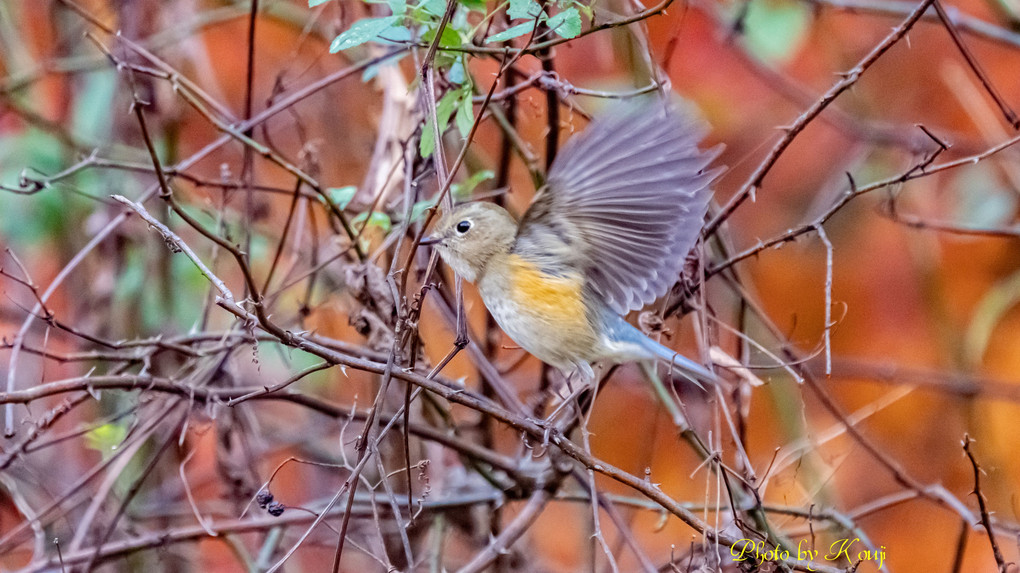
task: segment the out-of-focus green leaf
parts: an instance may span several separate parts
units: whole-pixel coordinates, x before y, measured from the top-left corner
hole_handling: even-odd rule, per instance
[[[1005,187],[999,182],[995,169],[987,163],[980,163],[960,169],[953,181],[953,186],[957,199],[953,220],[959,224],[980,229],[990,229],[1004,226],[1013,220],[1017,209],[1017,197],[1013,191]]]
[[[1017,272],[991,288],[976,306],[972,318],[965,334],[964,343],[965,358],[970,365],[975,366],[980,365],[993,333],[995,329],[1007,312],[1020,303],[1020,272]]]
[[[810,8],[803,3],[790,0],[751,0],[744,22],[745,36],[750,51],[762,60],[771,63],[782,63],[788,60],[802,44],[810,22]]]
[[[952,187],[956,195],[955,209],[952,214],[952,223],[975,229],[993,229],[1010,227],[1017,211],[1017,199],[1014,192],[1001,183],[993,167],[987,163],[981,163],[960,169],[954,179]],[[972,366],[980,365],[995,330],[1009,311],[1020,303],[1020,271],[990,287],[976,306],[964,337],[964,359]]]
[[[470,10],[475,11],[485,12],[487,8],[485,0],[460,0],[460,4],[464,6]]]
[[[68,223],[68,205],[64,204],[65,193],[52,190],[48,190],[29,196],[4,197],[4,217],[0,217],[0,231],[14,246],[38,246],[49,240],[57,239],[64,234]]]
[[[581,21],[579,12],[576,8],[571,7],[553,16],[547,21],[547,25],[553,32],[562,37],[567,39],[577,37],[581,31]]]
[[[311,9],[312,8],[316,7],[330,1],[331,0],[308,0],[308,5]]]
[[[387,0],[387,3],[391,10],[394,15],[400,16],[405,14],[407,10],[407,5],[406,0]]]
[[[140,300],[141,294],[149,279],[144,246],[140,249],[133,245],[124,258],[120,273],[116,278],[116,283],[112,291],[113,298],[110,307],[135,318],[131,321],[130,328],[125,332],[125,336],[136,336],[144,334],[145,328],[143,321],[146,313],[140,310]]]
[[[433,16],[441,17],[444,15],[446,8],[446,0],[423,0],[419,5],[424,11]]]
[[[336,37],[331,44],[329,53],[334,53],[354,47],[376,39],[385,31],[401,20],[399,16],[388,16],[379,18],[368,18],[357,21],[347,30]]]
[[[388,233],[392,227],[392,222],[389,216],[382,212],[374,211],[370,216],[368,212],[364,212],[356,216],[350,223],[356,228],[363,226],[373,227],[374,226],[380,228],[384,233]]]
[[[573,4],[584,16],[589,22],[593,20],[594,16],[594,11],[591,6],[578,2],[573,2]]]
[[[504,31],[488,37],[485,42],[488,43],[502,42],[531,33],[535,26],[535,20],[513,26]]]
[[[93,203],[77,194],[66,192],[69,180],[29,196],[4,193],[3,201],[4,216],[0,216],[0,234],[16,249],[26,246],[39,246],[48,241],[64,241],[69,237],[68,229],[72,228],[91,211]],[[64,163],[63,148],[58,140],[44,132],[30,128],[16,135],[0,136],[0,183],[13,187],[17,187],[22,172],[27,166],[29,175],[54,174],[68,166]],[[80,181],[84,178],[95,178],[95,173],[81,172],[72,180]],[[90,185],[91,190],[97,185]]]
[[[327,195],[330,201],[341,210],[345,209],[357,192],[357,186],[346,186],[339,188],[331,188],[327,189]]]
[[[83,75],[82,85],[76,92],[72,117],[72,132],[89,140],[104,141],[108,139],[113,123],[111,119],[111,111],[117,86],[118,76],[115,69],[109,69]]]
[[[171,253],[156,235],[145,236],[142,244],[133,246],[128,252],[114,288],[112,308],[118,309],[119,318],[131,336],[145,336],[171,329],[188,330],[199,320],[209,283],[189,258],[181,254]],[[265,256],[267,240],[259,235],[252,235],[252,248],[253,260],[262,260]],[[168,267],[161,264],[168,257]]]
[[[451,194],[458,199],[468,199],[479,184],[489,179],[493,179],[496,176],[492,170],[482,170],[474,173],[464,182],[451,185]]]
[[[94,428],[85,434],[86,447],[101,453],[104,460],[109,458],[116,450],[119,445],[123,442],[127,435],[127,428],[122,425],[114,423],[109,423]]]
[[[171,270],[173,282],[174,302],[173,316],[164,318],[162,327],[172,320],[180,331],[186,331],[194,327],[200,320],[203,307],[202,303],[210,284],[208,280],[195,265],[192,261],[182,254],[175,254],[171,260]],[[256,252],[260,245],[269,245],[263,235],[252,235],[252,251]],[[160,324],[153,330],[158,331]]]

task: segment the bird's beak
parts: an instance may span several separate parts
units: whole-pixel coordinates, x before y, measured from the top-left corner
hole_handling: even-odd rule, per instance
[[[433,245],[440,242],[440,237],[434,235],[430,235],[422,238],[419,245]]]

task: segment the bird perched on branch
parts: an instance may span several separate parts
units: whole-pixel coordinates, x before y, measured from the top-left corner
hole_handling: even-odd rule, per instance
[[[589,383],[594,378],[591,362],[603,360],[616,363],[640,360],[662,360],[693,381],[714,381],[711,371],[650,339],[620,316],[660,298],[678,279],[687,255],[697,240],[711,195],[710,184],[717,172],[706,170],[719,151],[702,151],[697,147],[705,128],[676,106],[658,102],[616,110],[598,119],[566,144],[549,169],[547,180],[518,224],[504,208],[484,201],[462,204],[445,213],[422,244],[431,244],[455,272],[478,287],[484,304],[502,329],[523,349],[569,376],[576,371]]]

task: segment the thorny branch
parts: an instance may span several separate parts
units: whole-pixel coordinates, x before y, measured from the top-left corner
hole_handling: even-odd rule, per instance
[[[998,544],[986,504],[986,500],[984,495],[981,490],[980,482],[980,478],[982,471],[971,449],[971,445],[973,441],[970,436],[965,434],[962,444],[963,449],[973,468],[974,482],[973,494],[977,498],[982,525],[987,535],[992,552],[1000,573],[1007,573],[1009,567],[1013,563],[1006,563]]]

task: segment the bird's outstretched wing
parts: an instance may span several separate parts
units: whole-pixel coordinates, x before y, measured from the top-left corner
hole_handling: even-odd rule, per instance
[[[597,119],[583,132],[568,141],[549,170],[547,181],[520,222],[515,251],[555,267],[566,263],[566,270],[583,272],[591,288],[616,312],[624,314],[654,301],[676,281],[688,253],[698,237],[711,195],[709,185],[717,173],[705,171],[719,151],[702,151],[697,146],[705,131],[702,124],[675,106],[658,102],[615,110]]]

